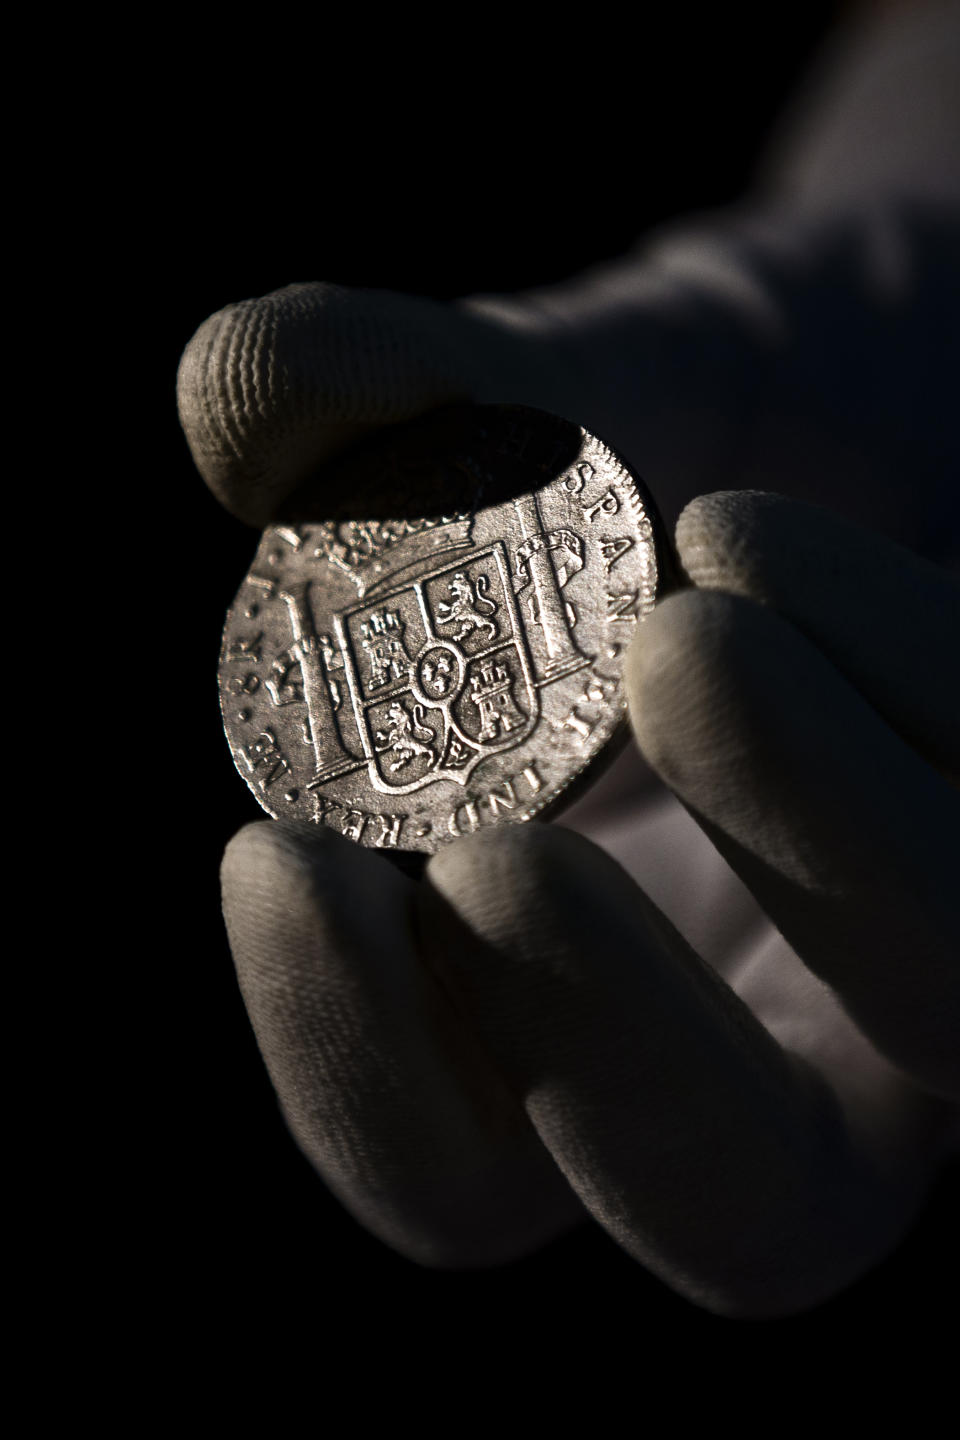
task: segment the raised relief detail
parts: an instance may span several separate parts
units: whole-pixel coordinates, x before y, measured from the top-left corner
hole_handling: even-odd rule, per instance
[[[570,739],[575,736],[580,745],[585,744],[591,737],[605,707],[615,694],[618,682],[613,678],[602,675],[592,666],[584,675],[582,689],[565,717],[551,722],[552,730],[551,740],[555,743],[561,739]],[[594,715],[580,713],[586,707],[597,707],[598,713]]]
[[[367,691],[373,691],[407,676],[412,664],[404,643],[405,622],[400,618],[399,611],[383,609],[372,613],[361,625],[361,644],[366,656],[369,669],[366,684]]]
[[[250,572],[247,577],[247,582],[261,592],[262,598],[269,600],[273,599],[276,593],[278,581],[276,577],[264,575],[254,572]]]
[[[606,619],[608,623],[620,622],[636,624],[637,618],[636,607],[639,596],[637,590],[621,594],[606,593]]]
[[[613,516],[619,512],[619,499],[612,488],[608,488],[604,495],[596,502],[588,506],[583,505],[583,512],[588,521],[592,523],[596,518],[597,514],[601,513],[607,516]]]
[[[329,675],[334,666],[334,654],[328,637],[316,635],[308,597],[311,582],[307,580],[290,585],[280,593],[287,607],[294,640],[287,654],[300,668],[303,697],[307,705],[309,733],[315,756],[316,774],[307,788],[311,789],[328,780],[358,767],[360,762],[344,749],[334,712],[335,704],[339,708],[339,689]],[[277,696],[284,693],[280,688],[279,677],[273,679]],[[283,683],[292,683],[287,676]]]
[[[275,527],[275,533],[277,537],[289,545],[294,552],[299,552],[303,546],[305,535],[305,526],[286,526],[282,525]]]
[[[420,704],[414,703],[409,711],[400,701],[393,701],[387,709],[387,720],[390,727],[386,732],[379,730],[374,734],[378,753],[388,752],[393,758],[389,762],[389,770],[393,773],[404,768],[419,756],[425,756],[430,764],[434,764],[437,758],[434,746],[436,731],[424,724],[424,710]]]
[[[468,797],[465,801],[454,807],[447,819],[446,830],[453,837],[474,832],[484,823],[496,822],[503,812],[511,813],[523,807],[542,790],[543,781],[536,769],[537,762],[533,761],[519,774],[503,774],[495,786],[491,786],[485,793]]]
[[[561,488],[571,495],[576,495],[581,493],[586,483],[596,475],[595,467],[588,461],[582,460],[568,473],[560,481]]]
[[[611,539],[600,537],[599,544],[602,559],[607,575],[613,567],[633,545],[633,540],[629,537],[622,537]]]
[[[578,738],[579,742],[582,746],[590,737],[596,722],[593,718],[581,716],[575,704],[562,721],[551,721],[555,738],[564,735],[566,731],[572,731]]]
[[[453,631],[453,638],[459,642],[474,631],[482,631],[490,641],[497,637],[498,629],[491,617],[496,613],[498,607],[490,597],[490,579],[485,573],[478,575],[475,588],[466,572],[458,571],[449,582],[450,603],[439,602],[437,606],[437,622],[440,627],[456,627]]]
[[[519,594],[529,586],[531,593],[524,598],[531,624],[539,627],[546,652],[542,682],[554,680],[587,663],[589,659],[580,650],[570,633],[576,617],[571,608],[566,605],[560,593],[570,578],[583,567],[583,550],[581,538],[565,527],[544,533],[536,497],[530,494],[513,501],[520,523],[523,542],[516,552],[516,581]]]
[[[495,740],[501,735],[508,735],[515,730],[523,727],[526,719],[519,710],[512,693],[514,678],[508,662],[500,663],[488,657],[475,667],[470,676],[470,700],[479,710],[480,728],[476,738],[479,742]]]
[[[468,565],[456,560],[420,575],[371,604],[354,606],[336,616],[337,638],[370,780],[377,790],[405,793],[445,778],[462,786],[482,759],[517,745],[532,732],[539,715],[534,672],[516,605],[502,541],[471,556]]]
[[[402,564],[407,565],[440,552],[469,546],[473,516],[469,512],[435,518],[334,522],[325,522],[316,529],[313,558],[323,559],[349,577],[361,598],[374,589],[379,588],[392,571],[397,570],[397,558],[390,553],[399,547],[402,552]]]
[[[290,766],[278,743],[275,733],[269,729],[264,729],[256,740],[240,750],[250,775],[255,775],[261,789],[265,791],[281,776],[289,772]]]
[[[245,675],[237,675],[231,678],[228,687],[231,693],[237,695],[244,694],[253,695],[260,686],[260,678],[255,673],[251,672]]]
[[[229,644],[226,657],[227,661],[247,661],[251,663],[258,663],[261,658],[261,645],[263,638],[263,631],[248,637],[237,637]]]
[[[435,698],[442,698],[450,693],[454,687],[459,688],[458,672],[459,668],[457,655],[449,650],[438,646],[422,655],[419,661],[419,670],[420,686],[426,693]]]
[[[443,767],[456,770],[466,765],[477,756],[477,750],[472,746],[465,744],[455,732],[451,731],[443,757],[442,762]]]
[[[378,566],[378,598],[334,614],[335,636],[315,634],[308,598],[309,580],[278,589],[290,615],[293,644],[275,660],[266,686],[275,707],[306,703],[309,735],[316,757],[316,772],[307,790],[366,765],[371,785],[383,792],[407,793],[445,778],[463,786],[481,760],[517,746],[532,733],[539,718],[538,688],[592,664],[572,637],[577,614],[561,593],[584,563],[584,540],[566,525],[544,529],[535,495],[514,500],[522,538],[512,575],[502,541],[418,576],[389,591],[383,570],[387,552],[401,574],[410,570],[407,546],[427,529],[404,535],[380,522],[354,528],[350,553],[324,552],[342,567]],[[532,627],[524,629],[514,590]],[[465,544],[459,529],[455,549]]]
[[[313,797],[314,811],[310,819],[317,824],[325,824],[350,838],[358,839],[363,838],[375,848],[396,849],[407,817],[404,813],[388,814],[364,811],[355,806],[349,806],[316,792]]]
[[[275,708],[304,702],[304,687],[300,657],[286,650],[272,662],[271,675],[264,683]]]
[[[599,674],[593,667],[586,673],[583,679],[583,687],[580,698],[585,703],[598,704],[605,701],[614,694],[617,688],[616,679]]]

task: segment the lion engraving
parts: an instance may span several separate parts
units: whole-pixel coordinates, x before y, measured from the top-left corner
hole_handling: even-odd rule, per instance
[[[454,633],[454,640],[461,641],[475,630],[486,630],[490,641],[497,636],[497,627],[490,617],[494,614],[497,608],[496,603],[489,598],[489,581],[487,575],[479,575],[475,589],[465,572],[457,572],[449,583],[448,589],[452,599],[450,603],[439,602],[437,606],[437,622],[439,626],[458,626]]]
[[[402,769],[420,755],[428,756],[431,765],[436,762],[436,754],[432,744],[436,737],[436,731],[423,724],[424,713],[422,704],[415,703],[411,712],[397,700],[388,706],[387,715],[389,727],[386,732],[377,730],[375,737],[378,753],[393,752],[396,757],[389,764],[390,771],[395,772]]]

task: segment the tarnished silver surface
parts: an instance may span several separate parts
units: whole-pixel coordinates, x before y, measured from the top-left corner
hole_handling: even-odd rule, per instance
[[[527,820],[569,797],[574,781],[623,731],[625,708],[620,672],[626,647],[663,583],[663,553],[652,508],[625,466],[601,441],[571,423],[521,407],[467,407],[392,432],[323,476],[323,492],[293,502],[289,520],[267,529],[226,621],[219,670],[222,717],[236,766],[267,813],[326,825],[368,847],[433,853],[450,839],[483,826]]]

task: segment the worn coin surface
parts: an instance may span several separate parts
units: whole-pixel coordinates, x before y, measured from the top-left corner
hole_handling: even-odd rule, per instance
[[[575,424],[521,406],[458,407],[378,436],[302,489],[282,519],[263,533],[254,562],[226,619],[219,671],[222,716],[235,765],[269,815],[323,823],[362,845],[383,850],[433,852],[464,832],[543,815],[574,795],[589,765],[626,735],[622,667],[626,646],[663,586],[666,551],[651,501],[610,447]]]

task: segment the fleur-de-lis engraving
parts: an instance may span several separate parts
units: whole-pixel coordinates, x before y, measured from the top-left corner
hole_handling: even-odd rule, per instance
[[[450,656],[445,651],[440,651],[435,662],[430,660],[423,664],[421,672],[424,684],[429,690],[439,698],[445,696],[451,688],[454,667]]]

